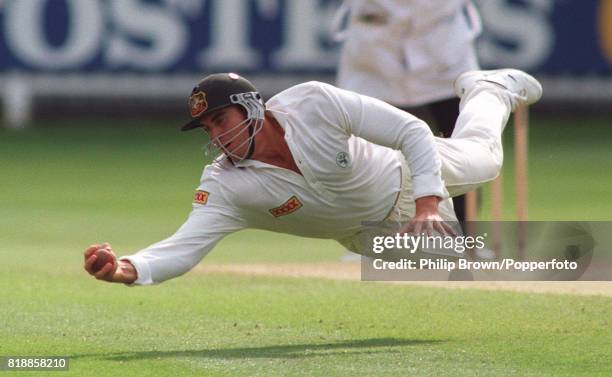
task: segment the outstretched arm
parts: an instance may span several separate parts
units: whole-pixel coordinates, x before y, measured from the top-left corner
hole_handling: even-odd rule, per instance
[[[146,285],[159,283],[186,273],[199,263],[202,258],[225,236],[244,227],[242,221],[231,213],[231,208],[210,202],[205,205],[195,205],[188,219],[178,230],[175,234],[132,255],[125,256],[118,259],[109,244],[91,245],[85,252],[85,270],[99,280],[129,284]],[[101,265],[97,265],[96,261],[108,257],[108,261]]]

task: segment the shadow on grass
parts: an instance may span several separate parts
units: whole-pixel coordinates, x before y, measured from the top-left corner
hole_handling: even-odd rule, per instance
[[[101,357],[107,360],[120,361],[129,361],[146,359],[169,358],[179,358],[183,357],[194,358],[229,359],[266,358],[281,358],[290,359],[327,356],[331,356],[339,354],[353,354],[366,353],[370,354],[377,352],[374,348],[387,348],[383,352],[393,352],[393,347],[398,347],[435,344],[445,342],[445,340],[431,340],[384,338],[372,338],[374,339],[353,340],[335,343],[278,345],[258,347],[246,347],[219,349],[186,350],[166,351],[151,351],[116,353],[72,355],[71,358]]]

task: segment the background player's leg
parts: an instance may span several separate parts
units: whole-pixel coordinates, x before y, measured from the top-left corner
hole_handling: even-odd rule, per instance
[[[439,101],[429,104],[429,108],[438,130],[442,135],[442,136],[446,138],[450,137],[454,129],[459,113],[459,107],[460,99],[456,97]]]

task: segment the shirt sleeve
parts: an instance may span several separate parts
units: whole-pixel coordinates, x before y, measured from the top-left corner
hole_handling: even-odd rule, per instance
[[[205,205],[194,204],[193,209],[187,220],[173,236],[154,244],[132,255],[119,258],[132,262],[137,272],[137,279],[133,284],[140,285],[147,285],[159,283],[172,278],[177,277],[187,272],[197,265],[201,259],[209,253],[216,244],[226,235],[244,228],[242,221],[238,217],[233,215],[228,207],[209,203]]]
[[[320,87],[327,99],[327,107],[332,106],[338,112],[340,125],[348,133],[362,138],[377,144],[401,151],[405,157],[410,169],[412,176],[414,199],[427,196],[449,197],[441,177],[441,162],[433,134],[425,122],[414,116],[377,99],[334,87],[323,83]]]

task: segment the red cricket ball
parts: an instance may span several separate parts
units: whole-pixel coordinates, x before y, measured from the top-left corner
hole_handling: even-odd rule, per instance
[[[95,252],[95,254],[97,258],[93,266],[93,271],[98,271],[104,267],[107,263],[113,263],[113,255],[108,251],[104,249],[100,249]]]

